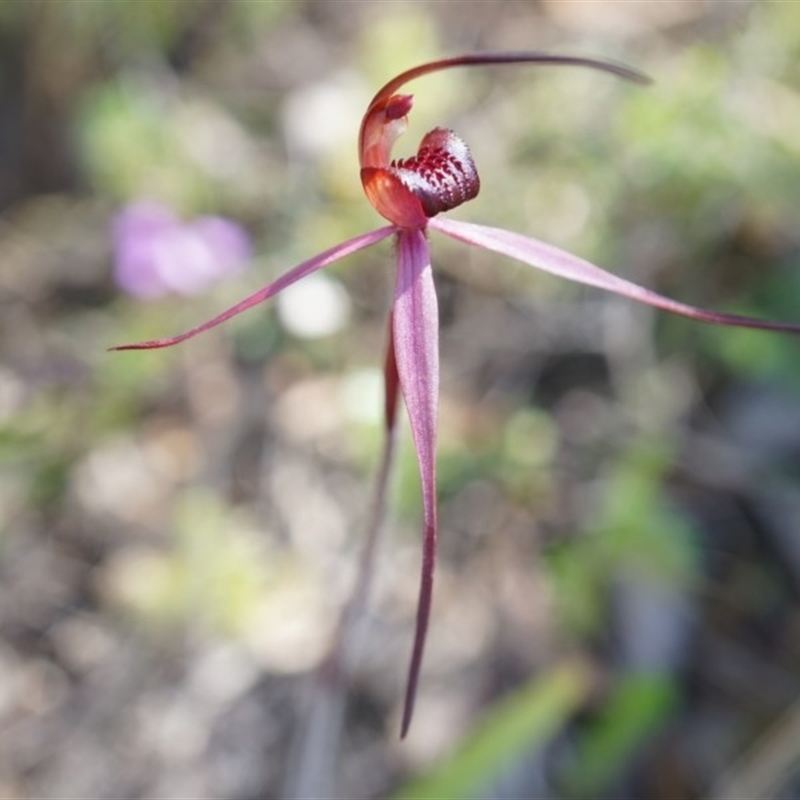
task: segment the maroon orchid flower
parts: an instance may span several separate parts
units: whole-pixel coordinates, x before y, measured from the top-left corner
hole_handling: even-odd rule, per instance
[[[406,734],[411,720],[431,608],[437,534],[436,471],[435,459],[439,370],[437,299],[429,256],[428,231],[433,230],[457,240],[491,250],[566,279],[603,289],[691,319],[717,324],[800,333],[800,324],[780,323],[709,311],[674,301],[607,272],[581,258],[527,236],[492,227],[445,219],[436,216],[477,196],[479,189],[478,173],[467,145],[455,132],[438,127],[424,136],[415,156],[397,160],[390,158],[393,144],[404,131],[414,98],[397,92],[407,82],[433,72],[456,67],[520,63],[581,66],[597,69],[643,84],[649,80],[639,73],[607,61],[534,53],[491,53],[466,55],[432,62],[410,69],[388,82],[373,98],[361,123],[359,146],[362,185],[370,202],[391,224],[345,241],[297,266],[273,282],[212,319],[178,336],[120,346],[117,350],[162,348],[178,344],[259,304],[310,273],[392,236],[396,239],[397,272],[394,302],[391,312],[385,367],[385,414],[386,444],[381,468],[374,514],[380,515],[395,429],[398,394],[402,394],[407,409],[421,477],[424,519],[422,567],[415,636],[409,669],[401,731]]]

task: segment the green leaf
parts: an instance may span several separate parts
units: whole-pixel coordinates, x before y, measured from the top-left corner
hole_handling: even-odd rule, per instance
[[[435,800],[443,797],[452,800],[474,797],[482,787],[523,752],[528,753],[542,746],[560,730],[588,694],[591,680],[588,670],[578,662],[567,662],[534,679],[501,701],[488,711],[475,730],[469,734],[459,747],[428,773],[403,786],[394,796],[397,800]]]
[[[567,796],[585,798],[599,795],[632,755],[639,750],[647,737],[657,730],[675,707],[678,700],[678,692],[674,680],[665,675],[648,673],[632,675],[624,679],[612,694],[601,717],[579,743],[576,761],[568,766],[569,775],[566,782]]]

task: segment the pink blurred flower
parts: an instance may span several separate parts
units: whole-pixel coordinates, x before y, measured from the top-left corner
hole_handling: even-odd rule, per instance
[[[251,255],[250,239],[243,228],[230,220],[216,216],[203,216],[187,222],[180,221],[168,207],[152,202],[138,202],[128,206],[117,215],[113,222],[114,277],[119,287],[128,294],[143,300],[154,299],[171,293],[189,295],[203,293],[214,283],[244,269]]]

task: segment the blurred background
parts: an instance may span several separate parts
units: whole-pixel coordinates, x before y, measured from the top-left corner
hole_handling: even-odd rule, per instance
[[[308,724],[314,677],[353,583],[380,443],[382,347],[393,278],[391,247],[385,244],[338,264],[278,299],[174,350],[109,354],[109,345],[170,335],[203,321],[305,258],[382,223],[361,194],[354,146],[368,98],[391,76],[419,62],[466,50],[537,49],[612,58],[639,68],[656,80],[645,89],[587,70],[518,67],[445,73],[415,82],[412,125],[395,154],[410,155],[423,133],[436,125],[453,127],[469,142],[481,174],[481,196],[452,214],[537,236],[686,303],[800,322],[800,3],[541,1],[537,2],[223,2],[13,2],[0,3],[0,795],[4,798],[242,798],[291,796],[315,763],[329,797],[668,798],[800,797],[800,350],[794,337],[706,326],[551,279],[494,255],[437,238],[432,244],[441,311],[440,558],[432,622],[414,724],[403,743],[397,733],[418,588],[421,506],[415,460],[405,432],[360,645],[350,660],[341,736],[317,736]]]

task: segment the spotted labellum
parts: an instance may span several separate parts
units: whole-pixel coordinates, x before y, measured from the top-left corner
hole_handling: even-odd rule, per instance
[[[366,193],[379,212],[391,220],[397,222],[394,216],[405,208],[414,209],[410,212],[415,218],[417,210],[416,205],[409,199],[407,203],[398,202],[408,191],[419,201],[424,215],[430,217],[453,208],[477,196],[480,186],[477,170],[467,145],[458,135],[451,130],[436,128],[425,135],[415,156],[404,159],[392,160],[389,167],[363,167],[361,175]]]
[[[385,440],[366,552],[370,552],[383,512],[389,467],[392,461],[399,396],[405,401],[422,484],[423,522],[421,578],[415,632],[408,674],[400,735],[405,736],[411,721],[432,604],[437,535],[436,464],[437,413],[439,380],[438,311],[428,240],[430,230],[470,245],[478,246],[571,281],[605,290],[691,319],[715,324],[800,333],[800,324],[773,322],[701,309],[668,298],[619,277],[561,249],[516,232],[437,216],[477,196],[480,183],[473,158],[465,142],[455,132],[439,127],[425,134],[415,155],[392,160],[392,148],[406,128],[414,97],[398,92],[407,82],[444,69],[515,64],[559,65],[591,68],[640,84],[650,82],[640,73],[615,63],[586,58],[524,52],[461,55],[417,66],[390,80],[373,98],[362,121],[359,136],[360,177],[367,197],[378,213],[391,223],[341,243],[299,265],[219,315],[178,336],[113,347],[117,350],[152,349],[176,345],[261,303],[311,273],[392,236],[396,242],[396,277],[393,306],[390,312],[384,373],[385,385]],[[367,583],[370,559],[363,559],[361,590]]]

